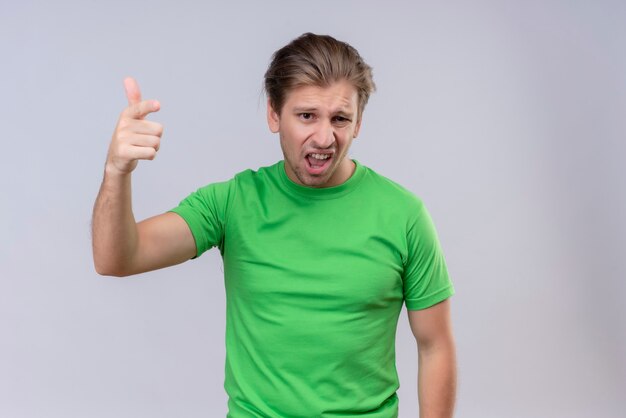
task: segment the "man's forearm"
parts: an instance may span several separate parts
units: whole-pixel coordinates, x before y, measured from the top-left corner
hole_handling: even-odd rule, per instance
[[[418,353],[419,372],[418,375],[418,393],[420,412],[420,418],[450,418],[453,416],[456,394],[456,383],[457,379],[455,346],[453,340],[435,347],[425,348],[419,348]]]
[[[93,209],[92,227],[93,253],[95,267],[99,274],[114,275],[124,275],[124,266],[131,262],[137,245],[137,226],[132,212],[131,195],[131,174],[108,173],[105,169],[105,175]]]

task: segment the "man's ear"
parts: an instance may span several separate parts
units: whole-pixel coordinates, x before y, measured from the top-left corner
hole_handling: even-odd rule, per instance
[[[268,98],[267,105],[267,120],[269,128],[272,133],[276,133],[279,131],[280,125],[280,118],[278,114],[273,108],[269,99]]]
[[[356,138],[357,138],[358,135],[360,130],[362,119],[360,116],[359,117],[357,120],[356,125],[354,130],[353,139]]]

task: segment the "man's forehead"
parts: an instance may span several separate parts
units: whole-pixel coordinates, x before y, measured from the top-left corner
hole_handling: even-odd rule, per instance
[[[337,111],[352,111],[356,110],[358,103],[358,94],[355,87],[347,82],[338,82],[326,87],[315,86],[309,85],[296,87],[287,93],[286,104],[291,108],[303,109],[304,110],[331,107]]]

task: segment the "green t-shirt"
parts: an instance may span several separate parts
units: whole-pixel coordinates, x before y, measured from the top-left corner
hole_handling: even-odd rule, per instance
[[[272,166],[243,171],[230,180],[207,185],[188,196],[172,211],[183,217],[190,227],[197,246],[196,257],[216,245],[223,256],[226,297],[226,360],[224,388],[228,393],[229,418],[268,417],[352,417],[389,418],[398,416],[398,378],[395,361],[395,340],[397,324],[403,301],[409,310],[425,309],[453,295],[454,291],[431,217],[420,199],[406,189],[355,161],[356,169],[352,176],[341,185],[325,188],[310,188],[294,183],[286,174],[282,160]]]

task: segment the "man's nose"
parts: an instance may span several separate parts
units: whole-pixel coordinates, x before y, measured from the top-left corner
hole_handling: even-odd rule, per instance
[[[313,137],[314,141],[314,146],[321,149],[330,147],[335,141],[335,134],[333,126],[330,122],[324,122],[320,121],[317,125],[316,130]]]

